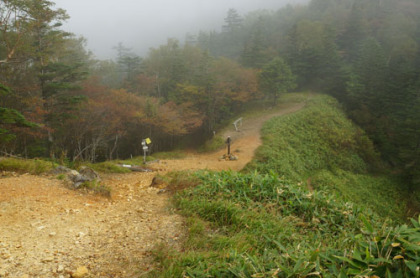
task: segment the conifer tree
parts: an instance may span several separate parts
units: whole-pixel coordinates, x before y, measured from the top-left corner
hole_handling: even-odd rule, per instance
[[[283,94],[288,92],[296,87],[296,78],[293,74],[290,68],[285,61],[281,57],[277,57],[269,63],[264,66],[260,74],[259,80],[260,87],[263,92],[276,103],[279,97]]]

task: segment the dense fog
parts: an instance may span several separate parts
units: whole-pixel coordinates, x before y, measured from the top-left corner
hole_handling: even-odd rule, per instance
[[[139,55],[145,55],[150,47],[154,47],[166,42],[167,38],[172,37],[184,41],[186,33],[196,33],[200,30],[211,30],[220,31],[223,20],[229,8],[234,8],[242,15],[254,10],[263,9],[277,10],[287,4],[296,4],[308,2],[305,0],[217,0],[213,1],[197,0],[180,0],[176,1],[168,0],[144,1],[126,0],[114,1],[92,0],[56,0],[56,8],[64,8],[71,18],[65,23],[64,29],[85,37],[88,41],[88,47],[100,59],[112,58],[117,53],[112,49],[120,42],[131,49]]]

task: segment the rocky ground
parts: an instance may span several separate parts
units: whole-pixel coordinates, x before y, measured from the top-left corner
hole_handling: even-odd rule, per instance
[[[148,272],[153,266],[151,251],[155,246],[164,243],[179,249],[185,232],[183,220],[171,207],[168,193],[161,193],[159,188],[150,187],[151,182],[156,173],[163,174],[168,171],[191,169],[240,170],[251,160],[255,150],[260,144],[259,131],[263,122],[273,116],[297,111],[304,105],[293,105],[263,117],[244,119],[240,132],[228,131],[223,136],[232,136],[232,150],[239,159],[235,161],[219,161],[225,150],[210,154],[189,153],[183,160],[166,160],[150,165],[158,171],[147,173],[115,174],[102,176],[102,183],[112,189],[111,198],[104,197],[71,189],[54,175],[36,176],[25,174],[3,173],[0,179],[0,277],[138,277]]]

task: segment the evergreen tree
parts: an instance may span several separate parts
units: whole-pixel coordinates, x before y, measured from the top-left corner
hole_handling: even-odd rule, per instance
[[[223,26],[223,32],[228,33],[232,33],[236,31],[242,27],[243,18],[242,20],[242,18],[237,11],[238,10],[233,9],[229,9],[227,13],[227,17],[225,19],[225,23]]]
[[[288,92],[296,87],[296,78],[293,74],[290,68],[285,61],[281,57],[277,57],[263,67],[259,77],[259,82],[261,90],[270,98],[272,99],[274,103],[277,103],[278,98],[283,94]]]
[[[268,46],[266,37],[267,33],[264,29],[264,24],[263,19],[260,15],[258,22],[255,25],[253,31],[250,31],[250,35],[249,39],[245,43],[243,52],[241,56],[241,60],[243,65],[249,67],[256,68],[260,68],[269,61],[267,50]]]
[[[350,12],[348,21],[345,30],[339,40],[339,43],[344,52],[346,60],[351,62],[354,61],[357,56],[357,52],[360,47],[361,42],[369,36],[369,25],[366,18],[364,14],[366,12],[363,8],[364,4],[364,0],[356,0],[353,4]]]
[[[121,87],[125,88],[133,92],[138,92],[139,88],[136,88],[136,84],[137,78],[143,71],[143,59],[131,51],[131,49],[124,47],[122,43],[119,43],[117,47],[114,48],[117,50],[117,62],[120,68],[121,78],[122,80]]]
[[[17,110],[8,108],[2,107],[0,102],[0,143],[6,143],[14,139],[15,139],[15,134],[12,133],[10,129],[14,127],[35,127],[36,125],[26,120],[24,116],[19,112]],[[0,83],[0,97],[4,96],[11,93],[11,89]]]

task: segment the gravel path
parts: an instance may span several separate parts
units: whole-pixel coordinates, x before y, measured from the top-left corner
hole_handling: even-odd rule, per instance
[[[3,173],[0,177],[0,277],[63,277],[136,277],[149,271],[153,265],[150,251],[154,246],[163,243],[179,249],[185,232],[183,219],[170,208],[168,194],[158,194],[160,189],[149,187],[156,172],[106,175],[102,177],[102,183],[112,189],[111,199],[69,189],[62,181],[53,176],[18,175],[13,173]],[[240,170],[252,159],[255,149],[261,144],[259,131],[264,121],[274,116],[295,112],[303,107],[303,104],[296,104],[262,117],[245,119],[240,132],[229,131],[224,135],[233,137],[232,151],[240,158],[236,161],[219,161],[225,150],[210,154],[189,154],[183,160],[165,160],[153,165],[161,175],[168,171],[189,169]]]

